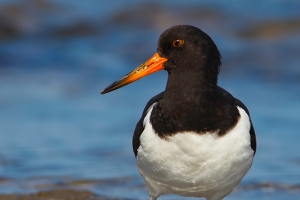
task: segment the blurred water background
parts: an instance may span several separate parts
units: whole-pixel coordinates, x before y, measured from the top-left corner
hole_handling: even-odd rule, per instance
[[[221,51],[223,64],[219,78],[219,84],[245,103],[249,108],[257,135],[258,149],[253,166],[242,182],[226,200],[246,199],[300,199],[300,58],[300,2],[291,0],[231,1],[212,0],[208,1],[198,0],[175,1],[167,0],[142,1],[132,0],[117,1],[31,0],[0,0],[0,7],[0,199],[9,199],[17,195],[34,194],[45,191],[70,190],[71,197],[77,191],[88,191],[97,198],[146,199],[147,193],[142,180],[137,171],[131,145],[133,131],[145,105],[152,96],[164,90],[167,78],[166,72],[157,73],[138,82],[107,95],[99,95],[102,89],[136,67],[155,53],[158,38],[161,32],[173,25],[182,24],[190,24],[199,27],[211,36]],[[167,196],[160,199],[184,199],[176,196]]]

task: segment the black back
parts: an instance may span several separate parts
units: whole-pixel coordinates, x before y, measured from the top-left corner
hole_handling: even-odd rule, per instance
[[[218,89],[219,97],[223,95],[223,99],[227,100],[224,113],[226,113],[225,116],[221,115],[212,117],[208,117],[213,113],[208,112],[202,119],[208,118],[209,119],[215,119],[211,122],[205,122],[208,123],[216,123],[213,125],[208,125],[202,122],[201,122],[201,118],[193,123],[199,124],[196,128],[192,128],[191,124],[187,124],[178,126],[179,122],[178,119],[170,123],[171,119],[165,118],[162,120],[162,124],[166,127],[161,129],[157,128],[151,123],[156,133],[163,139],[182,131],[191,131],[196,132],[199,134],[204,134],[209,131],[212,132],[218,130],[219,137],[224,135],[235,126],[240,116],[236,107],[237,106],[245,110],[248,115],[250,119],[251,126],[249,131],[250,137],[251,147],[256,154],[256,138],[254,128],[250,116],[250,114],[246,106],[239,100],[235,98],[229,93],[219,86]],[[155,109],[157,113],[158,112],[157,108],[160,102],[164,97],[164,91],[151,99],[147,104],[143,111],[142,116],[138,122],[135,129],[132,142],[135,156],[137,156],[137,150],[140,145],[140,137],[144,129],[143,122],[149,108],[149,107],[155,103],[157,103],[153,109],[150,120],[158,117],[158,114],[154,115]],[[231,104],[233,106],[227,106]],[[206,127],[212,127],[209,129]],[[197,108],[194,109],[197,111]]]

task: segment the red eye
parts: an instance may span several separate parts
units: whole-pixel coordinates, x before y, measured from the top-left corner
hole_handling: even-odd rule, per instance
[[[173,39],[172,45],[175,47],[182,47],[184,44],[184,40],[180,39],[175,39],[174,41]]]

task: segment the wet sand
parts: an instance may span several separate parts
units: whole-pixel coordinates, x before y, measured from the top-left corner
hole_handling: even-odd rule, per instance
[[[132,192],[139,190],[146,190],[145,186],[138,183],[132,178],[127,177],[112,179],[87,179],[71,180],[67,177],[38,177],[34,178],[28,179],[21,183],[17,180],[9,179],[1,179],[0,185],[11,184],[17,184],[24,185],[21,187],[28,189],[34,190],[37,192],[32,192],[4,194],[0,194],[0,200],[110,200],[125,199],[129,200],[132,198],[116,198],[115,196],[121,194],[114,194],[116,193],[122,192],[121,187],[125,188],[131,185],[128,190]],[[263,182],[259,183],[254,183],[242,184],[235,188],[231,195],[237,199],[240,197],[246,196],[253,193],[261,193],[260,197],[275,195],[280,195],[294,197],[300,196],[300,184],[288,184],[272,182]],[[100,191],[109,191],[112,193],[110,196],[104,195]],[[146,193],[143,199],[147,198]],[[96,190],[97,193],[91,192]]]
[[[43,191],[32,194],[26,194],[20,195],[16,194],[0,195],[0,200],[109,200],[113,198],[101,197],[100,197],[88,191],[83,191],[71,190],[65,189],[67,190],[59,190]]]

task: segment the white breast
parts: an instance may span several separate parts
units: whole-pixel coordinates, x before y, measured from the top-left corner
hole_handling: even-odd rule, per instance
[[[215,133],[198,134],[190,132],[179,133],[162,140],[154,131],[150,122],[150,115],[155,104],[150,107],[144,121],[145,128],[140,137],[140,146],[138,150],[137,161],[137,166],[140,173],[143,177],[150,194],[150,196],[157,197],[163,194],[171,193],[185,196],[206,197],[211,200],[220,199],[229,194],[245,175],[252,165],[253,155],[253,151],[250,145],[250,120],[248,115],[242,108],[238,107],[240,117],[237,125],[224,136],[220,137]]]

